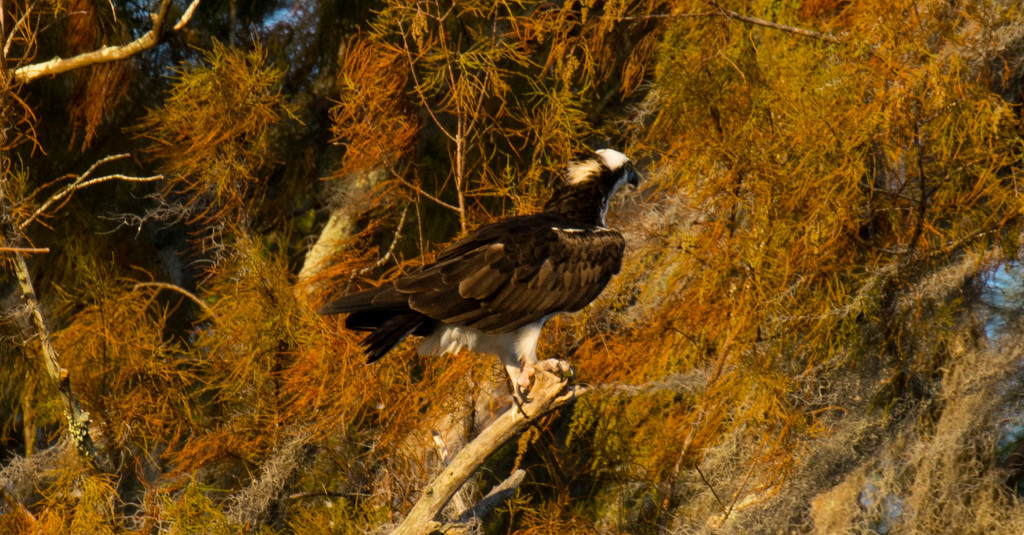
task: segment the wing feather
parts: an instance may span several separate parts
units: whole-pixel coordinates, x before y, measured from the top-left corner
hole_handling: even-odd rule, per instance
[[[437,262],[396,280],[392,288],[406,297],[410,308],[436,320],[467,325],[491,333],[507,332],[557,312],[577,311],[594,299],[620,269],[625,243],[619,232],[597,227],[581,227],[547,214],[514,218],[483,227],[439,254]]]

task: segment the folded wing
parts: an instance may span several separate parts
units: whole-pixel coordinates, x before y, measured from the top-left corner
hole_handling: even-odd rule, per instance
[[[599,227],[561,227],[550,217],[527,216],[484,227],[440,254],[437,262],[396,280],[393,289],[406,297],[409,308],[428,317],[445,323],[466,325],[492,334],[508,332],[557,312],[571,312],[581,309],[599,295],[613,275],[619,272],[625,243],[620,233]]]

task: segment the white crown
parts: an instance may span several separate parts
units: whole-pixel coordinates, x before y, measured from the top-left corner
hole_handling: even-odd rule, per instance
[[[604,163],[610,170],[615,171],[621,168],[624,164],[630,160],[627,156],[613,149],[601,149],[594,152],[602,159]]]

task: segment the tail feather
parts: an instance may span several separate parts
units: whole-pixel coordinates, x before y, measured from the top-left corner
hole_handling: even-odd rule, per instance
[[[347,329],[371,332],[362,342],[369,364],[382,357],[410,334],[424,335],[429,333],[432,329],[434,322],[424,315],[411,309],[408,302],[408,297],[400,293],[391,286],[386,286],[381,288],[369,290],[345,296],[327,303],[319,308],[317,313],[321,315],[336,314],[349,314],[345,321]]]
[[[368,363],[372,363],[382,357],[404,339],[419,328],[427,318],[418,312],[410,312],[393,316],[382,323],[367,336],[363,341]]]
[[[409,309],[407,296],[401,294],[391,286],[385,286],[381,288],[368,290],[344,296],[338,299],[326,303],[317,310],[317,314],[324,315],[347,313],[352,313],[370,310],[384,310],[397,311]]]

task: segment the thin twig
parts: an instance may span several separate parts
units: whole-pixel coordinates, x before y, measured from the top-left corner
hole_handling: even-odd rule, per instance
[[[735,492],[732,500],[728,508],[725,512],[721,520],[723,524],[730,516],[744,492],[753,474],[756,464],[751,463],[745,475],[740,487]],[[758,454],[760,454],[764,446],[763,442],[759,445]]]
[[[443,17],[438,17],[440,37],[439,42],[441,47],[449,82],[449,87],[456,117],[456,122],[457,129],[454,141],[455,145],[455,152],[454,173],[461,233],[465,234],[467,230],[466,221],[465,178],[465,150],[468,134],[476,118],[471,119],[467,126],[466,110],[463,109],[462,99],[458,97],[457,81],[452,62],[452,54],[448,46],[448,41],[445,31],[444,19],[448,17],[454,7],[454,3]],[[435,6],[440,9],[439,3],[435,1]],[[485,91],[481,90],[481,100]]]
[[[723,7],[715,0],[707,0],[707,3],[718,10],[720,15],[752,24],[779,30],[832,43],[840,43],[839,39],[833,35],[788,25],[784,25],[759,18],[741,14]]]
[[[4,45],[4,57],[7,57],[15,36],[16,36],[20,26],[27,21],[34,7],[38,4],[38,0],[28,6],[23,14],[12,28],[9,34],[7,34],[7,39]],[[2,13],[1,9],[0,13]]]
[[[393,173],[393,175],[399,183],[414,190],[418,193],[426,197],[430,200],[446,208],[459,212],[459,208],[456,206],[446,202],[433,195],[428,193],[418,186],[415,185],[408,182],[398,175]]]
[[[41,254],[50,252],[50,248],[42,248],[20,247],[0,247],[0,253],[8,253],[31,254]]]
[[[454,142],[455,137],[443,126],[438,118],[434,113],[423,91],[416,72],[416,65],[411,53],[404,28],[400,20],[398,26],[402,37],[403,49],[409,63],[410,73],[413,79],[414,87],[425,108],[435,124],[444,135]]]
[[[78,176],[74,181],[59,192],[49,198],[28,218],[19,224],[19,230],[23,230],[41,214],[55,203],[68,196],[79,189],[111,180],[120,180],[134,182],[147,182],[163,179],[162,174],[148,177],[133,177],[117,174],[89,179],[90,174],[99,166],[106,163],[129,157],[129,154],[125,153],[110,156],[100,159],[87,169],[83,174]]]
[[[365,267],[357,271],[353,272],[349,279],[349,285],[353,281],[355,277],[364,275],[370,271],[384,265],[391,257],[395,247],[401,236],[401,231],[404,224],[408,207],[404,207],[392,241],[384,256],[377,260],[373,265]]]
[[[159,282],[139,282],[134,285],[133,290],[145,287],[174,291],[186,297],[198,305],[214,322],[219,323],[219,319],[209,306],[194,294],[174,284]]]
[[[726,507],[712,485],[710,483],[700,469],[699,465],[695,465],[694,467],[700,478],[712,493],[716,501],[719,505],[723,513],[727,513]]]

